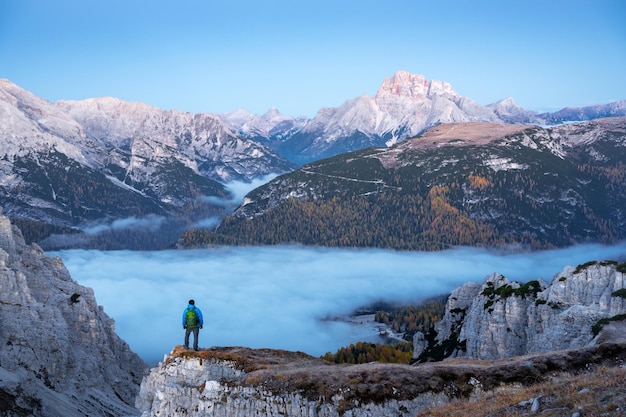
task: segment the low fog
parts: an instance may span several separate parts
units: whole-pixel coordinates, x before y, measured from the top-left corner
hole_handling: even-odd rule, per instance
[[[592,260],[623,260],[626,253],[626,243],[613,246],[587,245],[566,249],[520,254],[502,254],[476,249],[465,248],[436,252],[409,252],[291,247],[227,247],[197,250],[178,250],[142,252],[120,251],[70,250],[51,253],[62,257],[74,280],[94,289],[97,301],[116,322],[117,333],[149,364],[154,364],[183,341],[184,332],[181,325],[181,314],[192,297],[204,314],[205,324],[200,333],[200,347],[236,345],[297,350],[318,356],[360,340],[375,340],[378,334],[372,329],[364,329],[331,319],[348,315],[356,309],[376,301],[414,303],[431,296],[448,293],[467,281],[481,281],[494,271],[521,282],[542,278],[549,281],[567,265],[574,266]]]
[[[150,249],[154,250],[173,247],[183,231],[198,228],[213,230],[219,223],[223,217],[231,213],[240,205],[247,193],[275,178],[278,174],[273,173],[247,181],[233,181],[223,184],[227,192],[228,198],[213,196],[202,196],[197,198],[201,201],[220,208],[220,214],[204,218],[196,219],[193,223],[185,225],[186,219],[168,218],[159,215],[151,214],[141,217],[134,216],[116,219],[105,218],[84,223],[78,227],[83,233],[61,234],[52,234],[39,242],[40,246],[46,250],[53,251],[72,247],[77,248],[136,249]],[[140,235],[135,239],[128,239],[119,235],[128,236],[129,233]]]
[[[251,191],[265,184],[278,176],[278,174],[273,173],[247,181],[232,181],[224,184],[226,189],[230,195],[230,198],[221,198],[214,196],[206,196],[201,199],[205,201],[216,205],[233,209],[240,205],[246,195]]]
[[[88,235],[96,235],[101,233],[125,229],[134,230],[148,230],[154,232],[158,231],[161,226],[166,220],[166,217],[154,215],[149,215],[141,218],[134,216],[128,218],[118,219],[108,222],[100,222],[84,228],[83,232]]]
[[[265,184],[278,176],[278,174],[273,173],[247,181],[234,181],[224,184],[227,191],[230,196],[229,198],[222,198],[214,196],[204,196],[199,198],[204,202],[227,209],[229,215],[233,211],[240,205],[247,194],[251,191]],[[202,219],[190,225],[187,229],[195,229],[200,228],[212,230],[221,222],[221,217],[214,216],[208,218]]]

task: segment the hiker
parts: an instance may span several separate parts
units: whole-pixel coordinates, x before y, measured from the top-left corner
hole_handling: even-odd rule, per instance
[[[195,351],[198,351],[198,344],[199,330],[203,328],[203,318],[201,310],[195,306],[195,302],[192,298],[188,303],[188,307],[184,311],[182,317],[182,324],[185,331],[184,345],[185,349],[189,349],[189,336],[193,331],[194,339],[193,347]]]

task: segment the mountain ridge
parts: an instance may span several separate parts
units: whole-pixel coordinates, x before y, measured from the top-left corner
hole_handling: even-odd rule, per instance
[[[0,82],[0,137],[4,145],[0,150],[0,201],[7,215],[26,221],[42,222],[65,229],[82,241],[94,239],[80,234],[78,230],[110,223],[115,220],[156,216],[164,220],[160,231],[139,240],[137,244],[144,247],[147,241],[161,248],[171,245],[187,224],[209,217],[223,215],[225,210],[223,202],[233,197],[223,184],[232,180],[249,181],[260,176],[288,171],[294,166],[264,145],[236,135],[215,116],[162,110],[142,103],[130,103],[114,98],[90,99],[82,101],[60,101],[52,104],[3,78]],[[104,245],[119,245],[112,235]],[[67,234],[62,240],[72,240]]]
[[[450,83],[437,80],[427,80],[425,76],[401,70],[384,80],[374,96],[370,97],[366,94],[347,100],[336,108],[327,107],[320,109],[312,119],[306,120],[281,116],[280,122],[287,128],[281,129],[277,123],[264,123],[260,116],[249,116],[245,122],[265,126],[258,129],[251,136],[269,145],[287,158],[300,165],[319,159],[370,146],[389,146],[416,135],[433,126],[444,123],[477,121],[500,123],[518,123],[544,125],[552,125],[572,121],[581,121],[604,117],[626,116],[626,100],[607,104],[577,108],[566,108],[554,113],[540,113],[523,109],[510,97],[485,105],[480,105],[470,98],[459,95]],[[245,135],[251,133],[244,128],[242,122],[228,116],[224,118],[233,129]]]
[[[559,122],[569,118],[589,118],[626,113],[626,101],[582,110],[543,115],[524,111],[510,97],[485,107],[459,95],[449,83],[427,79],[422,75],[399,71],[383,82],[374,97],[364,95],[348,100],[336,108],[322,108],[313,119],[287,117],[275,109],[270,109],[261,117],[242,111],[221,115],[206,113],[195,114],[161,109],[139,102],[132,103],[109,97],[51,103],[4,79],[0,80],[0,139],[5,143],[0,153],[0,201],[8,215],[20,221],[29,239],[41,236],[41,224],[50,229],[62,230],[63,236],[54,236],[45,243],[49,249],[78,245],[101,247],[163,248],[173,246],[179,234],[196,224],[215,224],[231,211],[233,196],[225,185],[230,181],[250,182],[256,178],[293,171],[300,163],[370,147],[388,148],[422,132],[432,125],[461,122],[469,123],[514,121],[520,123]],[[122,241],[110,233],[88,236],[80,230],[100,228],[121,219],[143,219],[156,218],[161,227],[157,233],[126,231]]]
[[[531,248],[561,247],[584,242],[612,242],[626,238],[623,208],[626,201],[624,184],[626,149],[626,118],[608,118],[584,123],[564,125],[546,129],[536,126],[471,123],[439,125],[421,135],[388,148],[371,148],[315,162],[277,178],[249,193],[233,215],[226,217],[213,233],[188,232],[181,237],[180,245],[227,244],[283,244],[296,242],[308,245],[379,247],[399,249],[439,249],[453,245]]]

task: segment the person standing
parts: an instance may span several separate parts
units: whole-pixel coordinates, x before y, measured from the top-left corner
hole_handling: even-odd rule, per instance
[[[194,336],[193,349],[198,352],[198,344],[199,330],[203,328],[203,318],[201,310],[195,306],[195,302],[192,298],[188,303],[188,307],[184,311],[182,317],[182,324],[185,331],[184,345],[185,349],[189,349],[189,337],[192,332]]]

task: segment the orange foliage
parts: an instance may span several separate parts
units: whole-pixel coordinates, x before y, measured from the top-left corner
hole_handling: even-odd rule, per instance
[[[479,175],[469,174],[468,178],[469,182],[470,188],[474,189],[483,190],[492,185],[488,179],[480,176]]]

